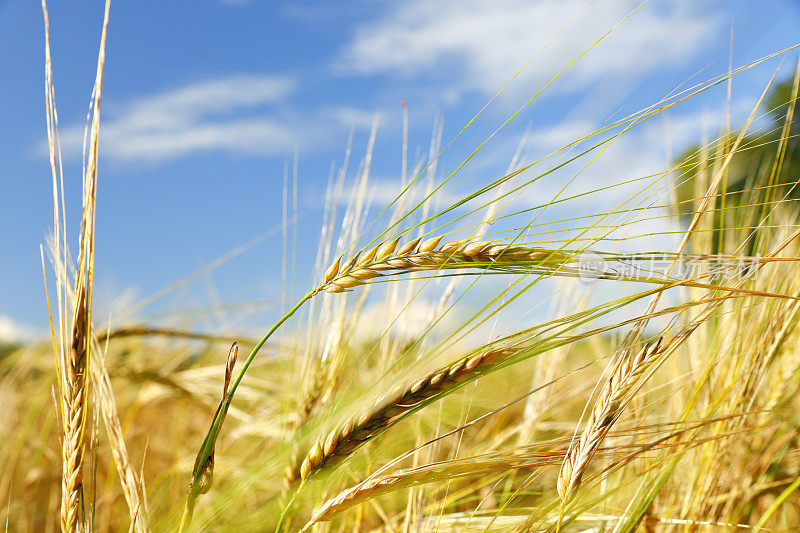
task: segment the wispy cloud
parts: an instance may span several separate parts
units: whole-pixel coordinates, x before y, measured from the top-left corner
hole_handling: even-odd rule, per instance
[[[415,0],[389,9],[380,19],[362,24],[342,53],[337,66],[349,73],[366,74],[392,73],[404,76],[429,75],[439,69],[452,80],[452,86],[493,92],[520,67],[543,47],[555,32],[580,11],[570,24],[527,69],[526,75],[543,83],[564,67],[605,31],[612,28],[635,7],[635,3],[625,0],[601,0],[587,4],[582,0],[508,0],[482,1]],[[720,19],[711,9],[709,1],[689,2],[654,0],[642,8],[572,67],[563,81],[557,84],[561,89],[589,84],[604,76],[642,74],[668,63],[685,60],[707,40],[715,38]],[[461,74],[451,79],[453,64]]]
[[[18,343],[27,342],[31,340],[36,336],[37,332],[32,326],[20,323],[5,315],[0,315],[0,343]]]
[[[291,131],[273,116],[266,114],[264,108],[284,101],[290,94],[295,82],[291,78],[280,76],[250,75],[235,75],[195,83],[138,98],[123,104],[109,103],[101,131],[104,156],[121,161],[141,160],[154,161],[183,156],[202,150],[222,150],[242,152],[271,152],[291,150],[295,139]],[[79,153],[84,127],[80,124],[73,124],[62,131],[65,154]],[[241,112],[257,110],[261,116],[254,118],[243,118]]]
[[[240,74],[203,81],[140,97],[121,104],[113,102],[108,106],[101,129],[102,148],[104,157],[123,162],[140,161],[157,162],[189,155],[194,153],[214,151],[264,155],[289,154],[296,147],[314,146],[330,129],[330,125],[359,128],[368,124],[372,115],[359,110],[341,107],[320,109],[314,121],[294,113],[288,103],[297,81],[287,76]],[[84,128],[82,124],[73,124],[61,130],[65,154],[79,154]]]

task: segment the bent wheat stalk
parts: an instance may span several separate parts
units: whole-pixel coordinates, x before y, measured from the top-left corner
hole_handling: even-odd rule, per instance
[[[511,270],[517,272],[522,268],[561,266],[573,259],[572,253],[532,247],[516,246],[479,241],[455,240],[438,247],[443,237],[439,236],[421,242],[421,236],[399,247],[400,237],[387,241],[352,257],[344,262],[339,259],[327,270],[323,282],[311,292],[311,296],[323,291],[331,293],[344,292],[379,277],[413,272],[452,269],[477,268],[502,271]]]
[[[287,467],[284,477],[284,486],[288,488],[297,480],[306,480],[314,473],[345,458],[358,448],[404,418],[424,403],[435,399],[440,395],[466,382],[491,366],[511,356],[516,350],[506,348],[490,350],[462,359],[453,364],[439,368],[411,385],[386,396],[377,407],[347,421],[315,442],[304,458]]]
[[[639,380],[658,358],[656,357],[661,347],[662,340],[660,337],[656,342],[647,345],[638,352],[620,361],[606,382],[592,410],[587,426],[578,440],[570,445],[557,480],[557,489],[562,501],[568,500],[579,486],[589,462],[614,423],[619,417],[624,409],[626,400],[628,400]]]

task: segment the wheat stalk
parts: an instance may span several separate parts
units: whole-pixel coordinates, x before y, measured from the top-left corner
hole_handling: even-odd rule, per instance
[[[321,283],[301,299],[270,328],[249,354],[227,393],[228,404],[255,356],[271,335],[305,303],[321,292],[337,293],[346,292],[382,276],[433,270],[474,268],[505,273],[528,273],[541,269],[555,274],[568,263],[576,261],[574,252],[492,243],[480,241],[455,240],[439,246],[442,237],[438,236],[421,242],[421,236],[399,247],[400,237],[382,243],[343,262],[341,256],[328,269]],[[466,357],[451,365],[437,370],[408,388],[389,395],[379,406],[349,421],[315,443],[302,460],[295,461],[286,468],[283,483],[285,488],[291,487],[298,479],[306,480],[311,474],[339,459],[348,456],[355,449],[415,410],[420,405],[461,384],[514,352],[507,350],[486,350],[476,355]],[[222,418],[215,416],[198,453],[196,463],[201,465],[208,459],[221,428]],[[193,475],[190,487],[196,487],[203,483],[197,470]],[[198,492],[193,488],[189,494],[188,508],[193,505]],[[658,284],[667,285],[676,283],[655,280]],[[683,285],[700,285],[689,282],[679,282]]]
[[[400,490],[406,487],[442,481],[450,481],[461,477],[484,476],[512,470],[533,469],[560,464],[563,459],[563,451],[556,451],[525,453],[512,453],[469,457],[465,459],[442,461],[411,468],[398,470],[389,474],[367,479],[329,499],[316,510],[301,531],[308,531],[316,523],[330,520],[334,516],[358,504],[383,494]]]
[[[386,396],[378,402],[376,407],[348,420],[322,438],[317,440],[304,457],[286,468],[284,478],[284,484],[287,488],[299,479],[305,480],[314,473],[345,458],[355,450],[387,429],[409,414],[423,403],[469,380],[490,366],[515,353],[511,348],[484,351],[470,357],[466,357],[453,364],[439,368],[411,385]]]
[[[655,355],[660,351],[662,338],[660,338],[654,343],[648,344],[638,352],[620,361],[611,375],[605,383],[599,397],[595,403],[586,427],[578,440],[570,445],[557,480],[557,490],[563,501],[567,500],[579,486],[590,460],[614,423],[618,419],[625,407],[625,402],[630,396],[641,377],[657,359]]]
[[[54,352],[57,358],[59,373],[59,392],[63,434],[62,453],[61,527],[63,531],[79,531],[82,526],[83,461],[86,430],[88,361],[91,355],[91,318],[94,260],[95,211],[97,189],[97,172],[100,107],[110,0],[106,0],[91,106],[91,127],[88,131],[89,150],[83,171],[83,200],[77,264],[72,295],[71,327],[63,318],[62,310],[66,309],[69,292],[67,283],[66,248],[61,232],[66,228],[58,195],[59,183],[63,203],[63,174],[61,170],[60,145],[57,114],[55,105],[49,37],[49,20],[46,2],[41,0],[45,30],[45,84],[48,143],[54,196],[54,256],[56,260],[59,336],[51,329]]]
[[[52,68],[49,41],[49,20],[46,3],[42,0],[42,6],[45,29],[45,53],[46,57],[45,76],[47,129],[54,198],[54,246],[53,253],[56,263],[58,318],[58,337],[52,327],[53,319],[49,311],[54,355],[57,361],[59,393],[59,403],[63,436],[61,445],[62,463],[60,520],[62,531],[78,531],[80,526],[83,451],[84,447],[83,430],[85,419],[86,337],[80,333],[86,331],[88,296],[82,283],[83,276],[77,275],[69,346],[65,346],[67,325],[61,314],[66,307],[66,265],[61,262],[62,247],[60,230],[62,221],[59,210],[60,206],[57,193],[58,175],[57,165],[61,162],[57,156],[57,119],[52,82]],[[84,264],[79,262],[80,273],[85,275]],[[81,256],[85,259],[83,246]],[[48,295],[48,311],[50,310]]]

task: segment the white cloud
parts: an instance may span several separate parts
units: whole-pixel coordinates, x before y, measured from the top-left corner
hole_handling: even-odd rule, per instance
[[[208,80],[192,84],[133,102],[129,107],[130,111],[142,115],[145,120],[152,120],[155,114],[161,114],[187,117],[230,111],[237,108],[281,101],[290,94],[295,83],[293,79],[283,76],[240,74],[218,79]]]
[[[586,119],[576,118],[578,119],[566,120],[554,126],[548,126],[531,132],[529,143],[543,150],[552,151],[565,146],[591,133],[595,129],[596,125],[592,122]]]
[[[103,151],[106,155],[122,160],[133,160],[139,158],[159,160],[182,156],[205,150],[219,150],[256,153],[279,153],[291,151],[294,141],[293,133],[283,125],[269,117],[260,119],[219,121],[211,123],[189,123],[184,125],[154,129],[130,129],[128,124],[112,122],[102,129]]]
[[[376,117],[381,118],[374,112],[342,106],[326,108],[323,114],[328,118],[340,124],[358,129],[367,130],[371,128]]]
[[[263,107],[283,102],[291,93],[295,81],[287,77],[262,75],[234,75],[226,77],[203,81],[135,99],[124,104],[108,105],[101,122],[102,156],[122,161],[145,160],[153,161],[177,157],[204,150],[224,150],[242,152],[275,152],[292,150],[295,140],[292,131],[273,116],[264,116]],[[84,129],[84,124],[75,124],[62,130],[64,154],[80,153]],[[255,108],[262,116],[254,118],[243,118],[237,115],[244,111],[252,112]]]
[[[287,100],[291,95],[296,80],[283,76],[242,74],[203,81],[140,97],[125,103],[107,105],[101,121],[101,151],[103,157],[126,163],[140,161],[157,162],[201,152],[216,151],[251,154],[291,154],[295,147],[312,147],[331,133],[331,125],[361,128],[371,122],[372,115],[362,111],[345,107],[326,108],[318,111],[313,120],[293,114]],[[84,124],[74,124],[62,129],[63,153],[74,155],[81,153]]]
[[[485,91],[494,91],[545,45],[550,38],[577,12],[582,10],[569,25],[527,69],[526,74],[541,85],[564,67],[597,38],[626,16],[637,4],[626,0],[598,0],[590,3],[581,10],[585,0],[497,0],[490,2],[483,0],[414,0],[391,9],[378,20],[362,24],[340,58],[338,66],[346,71],[362,74],[393,73],[412,76],[455,65],[463,71],[463,79],[452,79],[455,87],[467,85]],[[593,50],[575,64],[565,78],[556,85],[561,88],[585,85],[607,75],[643,74],[664,64],[684,60],[707,40],[715,38],[714,30],[721,20],[708,9],[708,2],[685,2],[652,0],[616,29]]]
[[[0,315],[0,343],[18,343],[30,341],[37,333],[35,329],[31,326],[17,322],[7,315]]]

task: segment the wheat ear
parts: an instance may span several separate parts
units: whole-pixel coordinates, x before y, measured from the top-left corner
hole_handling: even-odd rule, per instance
[[[660,338],[655,342],[647,345],[638,352],[620,361],[612,374],[605,383],[599,397],[595,403],[586,427],[579,439],[570,445],[557,480],[557,490],[563,501],[568,500],[579,486],[590,460],[614,423],[618,419],[625,407],[625,403],[633,392],[640,379],[658,358],[654,356],[660,351],[662,339]]]
[[[486,351],[460,360],[453,364],[440,368],[409,386],[386,396],[376,407],[348,420],[322,438],[316,441],[303,459],[287,467],[284,478],[284,485],[288,487],[299,479],[305,480],[314,473],[347,457],[356,449],[378,435],[409,414],[422,404],[467,381],[488,367],[515,353],[513,349],[506,348]]]
[[[332,293],[344,292],[382,276],[445,269],[480,268],[503,271],[528,266],[559,266],[573,259],[571,254],[546,249],[478,241],[456,240],[439,246],[442,236],[421,242],[421,237],[399,246],[400,237],[378,245],[343,262],[340,257],[327,271],[322,283],[309,294],[312,296],[322,291]]]
[[[86,338],[88,306],[88,295],[82,286],[76,300],[72,339],[69,351],[64,361],[64,374],[60,393],[62,409],[64,437],[62,443],[62,480],[61,525],[63,531],[79,531],[81,519],[82,471],[84,444],[84,435],[86,391],[86,373],[87,351]]]
[[[66,226],[57,192],[60,184],[63,204],[63,174],[61,170],[60,144],[53,83],[49,36],[49,19],[45,0],[41,0],[45,30],[45,93],[48,142],[54,197],[54,253],[57,269],[59,338],[51,328],[54,351],[58,361],[59,389],[63,436],[62,445],[62,472],[61,527],[63,531],[77,531],[81,529],[82,517],[83,458],[85,442],[85,428],[87,408],[87,363],[90,356],[92,295],[94,259],[95,211],[97,188],[97,174],[100,104],[105,56],[105,47],[110,6],[110,0],[106,0],[91,106],[91,127],[88,132],[88,151],[83,173],[83,199],[79,248],[74,286],[70,330],[62,317],[62,311],[67,305],[67,287],[66,246],[63,242],[61,232]]]
[[[487,268],[500,269],[524,265],[537,266],[554,259],[561,264],[569,260],[569,254],[543,249],[475,241],[455,240],[440,246],[442,236],[423,241],[420,236],[400,246],[399,237],[375,246],[344,261],[338,258],[326,272],[322,283],[308,294],[310,298],[322,291],[333,293],[345,292],[381,276],[431,270],[462,268]],[[335,458],[349,455],[354,449],[384,430],[421,403],[466,380],[479,367],[486,367],[505,352],[496,350],[485,352],[436,371],[407,389],[391,395],[376,408],[345,424],[316,443],[304,458],[300,457],[286,469],[283,486],[288,489],[298,479],[305,479],[313,472],[332,462]]]

